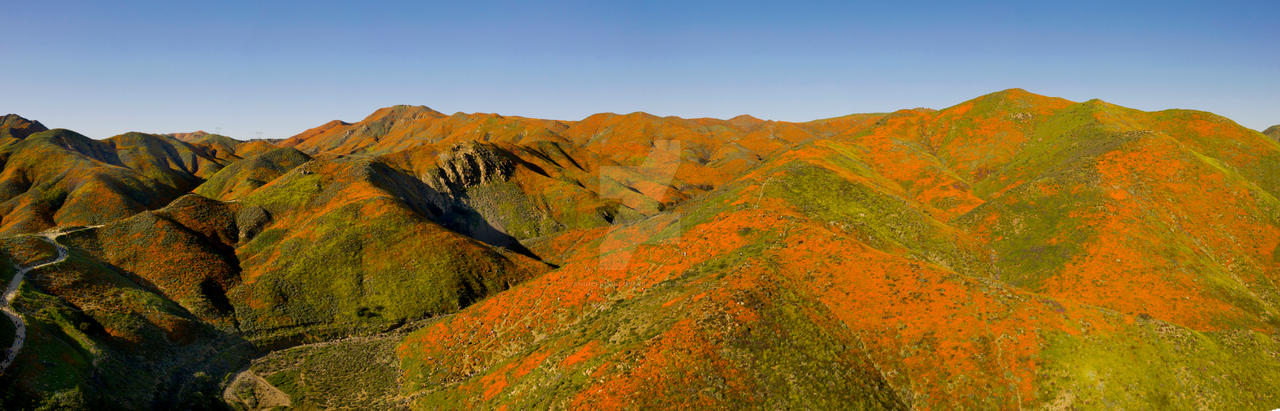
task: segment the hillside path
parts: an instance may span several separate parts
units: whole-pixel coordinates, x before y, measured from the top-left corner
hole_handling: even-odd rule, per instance
[[[51,260],[23,268],[14,264],[18,269],[9,283],[3,295],[4,305],[0,309],[15,324],[15,335],[11,347],[6,350],[6,356],[0,364],[0,373],[4,372],[10,366],[25,343],[26,331],[25,319],[14,309],[12,304],[20,287],[26,276],[31,271],[64,261],[69,256],[66,248],[57,242],[57,237],[72,231],[48,231],[37,235],[56,247],[58,255]],[[80,229],[96,228],[100,226],[91,226]]]

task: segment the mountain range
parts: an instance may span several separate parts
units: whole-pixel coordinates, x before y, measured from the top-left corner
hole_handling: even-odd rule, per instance
[[[1215,114],[1188,110],[1140,111],[1097,100],[1076,102],[1011,88],[938,110],[920,108],[798,122],[602,113],[571,122],[479,113],[447,115],[423,106],[391,106],[353,123],[335,120],[282,140],[243,141],[204,132],[166,134],[128,133],[100,140],[10,114],[0,118],[0,256],[10,322],[0,320],[0,346],[12,341],[0,380],[2,408],[358,408],[362,409],[693,408],[1023,409],[1130,408],[1256,409],[1280,406],[1280,125],[1259,133]]]

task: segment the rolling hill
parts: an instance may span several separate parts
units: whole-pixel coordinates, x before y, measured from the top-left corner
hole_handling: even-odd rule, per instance
[[[853,115],[796,123],[741,116],[725,120],[604,113],[573,122],[465,112],[448,115],[423,106],[388,106],[357,122],[333,121],[278,142],[245,142],[206,133],[159,135],[130,133],[98,141],[13,116],[4,117],[0,257],[26,268],[66,251],[66,260],[28,272],[12,305],[25,318],[29,341],[0,379],[5,407],[147,407],[496,409],[773,408],[903,409],[1272,408],[1280,406],[1280,207],[1280,141],[1214,114],[1189,110],[1139,111],[1096,100],[1077,102],[1010,88],[944,108]]]

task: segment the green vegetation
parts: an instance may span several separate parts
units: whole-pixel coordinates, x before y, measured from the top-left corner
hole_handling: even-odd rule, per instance
[[[293,407],[387,409],[403,406],[403,401],[399,396],[399,366],[393,350],[398,340],[394,334],[370,338],[357,338],[300,346],[273,352],[254,361],[249,371],[259,376],[290,397]]]
[[[233,163],[209,177],[210,178],[192,191],[206,197],[227,201],[238,200],[297,166],[309,161],[310,157],[292,148],[279,148],[251,157]]]
[[[0,239],[0,249],[7,251],[7,257],[10,263],[5,266],[15,264],[21,266],[30,266],[53,260],[58,255],[55,247],[44,239],[34,235],[24,235]]]
[[[166,137],[137,133],[125,134],[106,141],[97,141],[68,130],[56,129],[32,134],[20,141],[0,147],[0,158],[7,158],[0,179],[0,210],[4,223],[0,227],[0,237],[41,231],[55,226],[100,224],[126,217],[145,210],[159,208],[191,189],[204,177],[222,166],[218,161],[204,156],[185,143]]]
[[[1108,335],[1076,337],[1061,335],[1052,336],[1043,355],[1043,368],[1038,371],[1042,380],[1041,396],[1050,408],[1102,408],[1125,409],[1154,407],[1164,409],[1221,409],[1266,408],[1280,405],[1280,395],[1274,389],[1280,382],[1280,365],[1274,358],[1280,347],[1273,335],[1244,330],[1215,332],[1198,332],[1158,321],[1141,321],[1122,332]]]
[[[0,252],[0,282],[6,289],[9,283],[17,272],[13,262],[6,253]],[[0,318],[0,346],[4,346],[13,340],[16,330],[15,326],[7,316]]]
[[[1280,125],[1274,125],[1261,132],[1265,135],[1270,137],[1280,143]]]
[[[548,408],[622,405],[639,408],[705,406],[726,407],[880,409],[906,409],[906,405],[855,349],[856,337],[835,325],[830,313],[791,290],[782,276],[752,277],[733,273],[752,266],[775,270],[779,267],[763,258],[766,250],[784,246],[769,236],[758,236],[749,244],[694,267],[681,276],[658,284],[641,294],[609,301],[564,331],[541,337],[542,344],[507,356],[508,360],[488,366],[487,371],[464,379],[423,382],[426,393],[412,404],[417,409],[493,408]],[[610,379],[619,376],[640,391],[621,404],[578,401],[581,394],[602,390],[600,372]],[[406,371],[433,369],[433,365],[408,361]],[[744,323],[734,319],[744,309],[756,320]],[[751,285],[741,290],[732,285],[742,280]],[[523,373],[508,380],[510,373]]]
[[[856,235],[865,243],[883,250],[905,249],[918,259],[950,268],[958,272],[979,275],[990,270],[973,251],[964,249],[965,245],[949,227],[935,220],[915,206],[899,197],[877,190],[869,185],[855,183],[840,177],[833,171],[811,165],[793,164],[783,166],[764,189],[767,196],[785,199],[810,217],[833,224]]]
[[[249,353],[237,339],[201,324],[176,304],[134,282],[129,276],[78,249],[72,249],[66,261],[31,273],[19,293],[14,305],[27,319],[27,341],[17,360],[0,381],[8,396],[3,399],[5,408],[33,408],[38,406],[80,408],[105,404],[142,404],[207,407],[191,401],[215,400],[217,386],[208,379],[197,378],[196,370],[205,375],[220,375],[237,367]],[[139,364],[139,358],[152,358],[143,364]]]
[[[479,114],[444,115],[421,106],[390,106],[357,123],[330,122],[281,143],[243,142],[203,132],[166,136],[130,132],[102,142],[13,116],[0,117],[0,277],[58,255],[35,231],[91,225],[59,239],[71,250],[67,260],[33,272],[13,304],[28,321],[27,345],[0,379],[0,408],[214,408],[227,398],[236,407],[473,409],[582,408],[1000,408],[1275,408],[1280,384],[1280,287],[1280,130],[1259,133],[1209,113],[1185,110],[1143,112],[1095,100],[1077,103],[1011,88],[940,110],[914,109],[796,123],[764,121],[747,116],[726,120],[602,114],[574,122]],[[0,341],[12,341],[15,328],[3,320]]]
[[[229,292],[242,331],[265,334],[256,338],[286,339],[318,330],[355,329],[376,330],[412,320],[455,311],[482,297],[506,288],[531,274],[526,268],[509,260],[509,256],[441,227],[394,198],[410,198],[385,191],[381,187],[395,188],[384,174],[394,170],[358,161],[309,163],[251,194],[244,203],[263,206],[278,220],[238,250],[237,255],[250,279]]]

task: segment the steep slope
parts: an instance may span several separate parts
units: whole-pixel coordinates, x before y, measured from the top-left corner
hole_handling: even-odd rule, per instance
[[[1280,125],[1273,125],[1262,132],[1266,135],[1270,137],[1275,140],[1280,141]]]
[[[97,224],[125,217],[144,210],[158,208],[180,195],[191,190],[222,168],[228,161],[209,154],[205,149],[168,136],[139,133],[127,133],[104,140],[93,140],[69,130],[59,129],[43,131],[43,126],[9,114],[4,120],[7,143],[0,146],[0,235],[29,233],[56,226]]]
[[[200,148],[207,155],[214,158],[225,161],[231,161],[245,156],[238,155],[239,148],[244,142],[222,135],[210,133],[201,130],[189,133],[171,133],[166,135],[168,136]]]
[[[216,405],[217,380],[210,376],[222,375],[240,367],[251,348],[236,337],[208,325],[156,292],[154,288],[125,271],[106,263],[79,249],[69,248],[67,260],[30,272],[14,300],[15,309],[25,316],[27,327],[26,343],[13,364],[0,378],[4,394],[0,401],[6,409],[63,408],[99,408],[110,404],[121,407],[204,408]],[[140,358],[163,359],[140,362]],[[6,243],[5,252],[14,252]]]
[[[1280,400],[1268,387],[1280,380],[1280,364],[1268,356],[1279,348],[1274,313],[1278,218],[1270,171],[1280,146],[1235,124],[1204,113],[1177,111],[1143,113],[1096,102],[1076,103],[1009,90],[939,111],[911,110],[891,114],[872,126],[789,151],[699,199],[626,227],[571,231],[534,246],[540,253],[563,253],[561,267],[406,337],[398,349],[404,394],[414,397],[414,408],[737,406],[794,407],[976,408],[1140,406],[1275,407]]]
[[[510,245],[511,240],[524,240],[546,235],[566,229],[604,226],[613,221],[639,218],[643,211],[656,212],[657,203],[637,191],[626,190],[613,180],[604,181],[589,171],[591,165],[577,160],[558,143],[546,142],[531,147],[499,143],[464,142],[442,147],[431,145],[381,156],[380,160],[414,177],[441,194],[435,204],[446,218],[442,223],[457,231],[493,244]],[[610,196],[602,193],[605,183],[612,183],[617,195]],[[619,175],[630,171],[621,169]]]
[[[482,181],[466,192],[436,184],[435,188],[474,211],[502,235],[521,240],[545,236],[566,229],[593,227],[651,216],[713,188],[793,144],[832,134],[837,129],[848,131],[870,126],[879,115],[858,115],[805,123],[772,122],[741,115],[731,120],[662,118],[643,113],[594,115],[578,122],[541,120],[491,114],[456,114],[448,116],[420,106],[397,106],[381,109],[358,123],[331,122],[288,139],[282,144],[322,157],[372,155],[427,182],[441,182],[440,173],[447,170],[460,151],[474,151],[476,142],[515,166],[498,178]]]
[[[856,335],[841,330],[839,313],[812,301],[802,275],[817,263],[779,254],[805,247],[853,247],[855,240],[834,243],[816,234],[829,232],[828,221],[806,221],[780,203],[777,195],[790,196],[793,181],[813,181],[814,173],[831,173],[831,165],[811,157],[834,154],[828,149],[814,149],[732,184],[699,206],[682,209],[684,219],[668,214],[611,232],[603,228],[587,233],[563,267],[408,337],[400,348],[410,394],[425,390],[416,407],[427,408],[462,401],[473,405],[552,406],[728,406],[754,403],[775,406],[879,407],[902,408],[912,399],[902,397],[876,368]],[[869,229],[864,234],[886,243],[901,235],[955,240],[955,234],[923,214],[916,214],[887,230]],[[902,201],[872,188],[861,195],[881,213]],[[974,263],[963,249],[938,254],[958,266]],[[448,359],[453,349],[474,354],[466,365]],[[834,212],[826,202],[813,201],[814,213]],[[459,372],[478,367],[481,373]],[[796,180],[778,181],[794,174]]]
[[[242,268],[242,284],[228,292],[242,330],[257,339],[278,338],[286,340],[307,335],[313,338],[350,329],[386,327],[419,318],[451,312],[545,270],[544,265],[517,254],[490,247],[433,222],[442,217],[433,205],[438,195],[421,182],[374,161],[353,159],[306,162],[240,200],[243,205],[261,207],[270,219],[253,238],[243,239],[236,252]]]
[[[1181,111],[1145,113],[1091,100],[1063,110],[1037,129],[1037,141],[1023,161],[999,173],[1003,192],[958,222],[991,243],[1000,259],[996,265],[1001,280],[1053,296],[1069,298],[1135,315],[1147,315],[1199,330],[1274,327],[1277,305],[1273,256],[1280,241],[1280,203],[1273,194],[1277,183],[1274,172],[1280,164],[1280,144],[1221,118],[1204,113]]]
[[[15,114],[7,114],[0,117],[0,147],[23,139],[31,134],[48,130],[44,125],[37,121],[29,120]]]
[[[942,109],[912,109],[787,124],[744,116],[723,120],[604,113],[573,122],[486,114],[443,114],[422,106],[389,106],[356,123],[331,122],[279,143],[240,142],[229,164],[195,136],[124,135],[100,143],[59,130],[31,133],[2,147],[5,182],[46,175],[40,190],[14,183],[2,185],[33,205],[58,184],[31,156],[72,164],[63,180],[96,171],[66,188],[125,178],[177,198],[115,218],[98,217],[120,206],[76,207],[89,217],[57,224],[101,224],[59,237],[72,258],[37,272],[16,303],[32,332],[17,376],[5,375],[5,408],[40,405],[196,407],[218,387],[227,402],[251,407],[469,409],[528,408],[819,408],[892,409],[1153,408],[1268,409],[1280,406],[1280,288],[1280,142],[1214,114],[1184,110],[1145,112],[1094,100],[1079,103],[1011,88]],[[38,261],[57,251],[22,236],[0,239],[0,264]],[[129,362],[130,352],[166,360]],[[34,209],[12,206],[8,214],[29,215]]]
[[[310,161],[311,157],[292,148],[281,148],[248,157],[240,161],[233,162],[210,177],[198,187],[192,191],[197,194],[224,201],[231,201],[238,200],[297,166]]]
[[[239,243],[242,232],[252,232],[260,222],[252,218],[259,210],[237,204],[223,203],[195,195],[185,195],[160,210],[142,212],[122,220],[79,231],[63,240],[66,245],[91,255],[114,268],[131,274],[138,283],[145,285],[203,321],[224,328],[233,328],[235,321],[233,308],[226,296],[227,290],[239,284],[241,270],[233,248]]]
[[[57,225],[87,225],[118,219],[146,209],[160,207],[187,188],[180,174],[159,166],[149,169],[159,180],[126,166],[113,143],[93,140],[68,130],[57,129],[33,134],[18,142],[0,148],[0,159],[5,160],[0,176],[0,216],[0,236],[37,231]]]
[[[104,141],[112,145],[122,165],[139,172],[152,180],[169,187],[178,192],[187,192],[223,167],[223,161],[205,153],[203,149],[170,137],[134,132],[111,137]]]
[[[23,371],[5,377],[6,406],[29,407],[41,404],[80,408],[114,404],[129,408],[186,406],[207,407],[221,378],[244,364],[258,350],[380,331],[456,310],[545,270],[545,265],[508,251],[493,248],[432,223],[426,186],[379,163],[356,161],[311,161],[249,194],[243,201],[228,203],[186,194],[163,208],[98,226],[84,227],[61,237],[72,258],[40,272],[15,304],[30,325],[32,342],[41,348],[24,351],[15,367]],[[2,241],[0,248],[24,262],[48,253],[23,241]],[[128,352],[165,358],[165,362],[126,361]],[[61,363],[56,369],[32,364]],[[110,382],[99,381],[98,376],[113,376]]]

